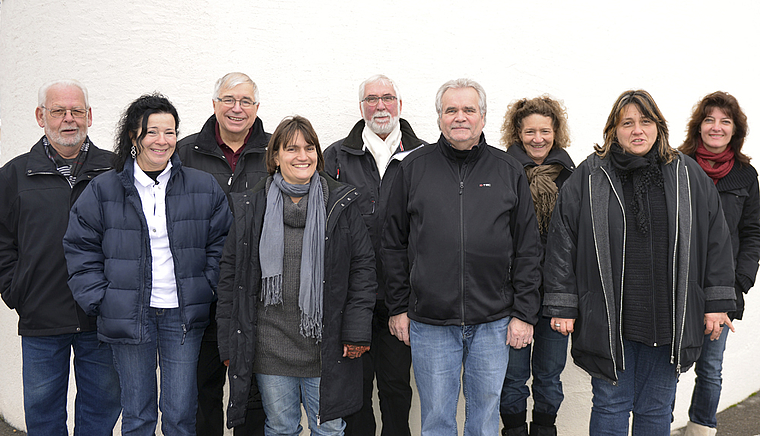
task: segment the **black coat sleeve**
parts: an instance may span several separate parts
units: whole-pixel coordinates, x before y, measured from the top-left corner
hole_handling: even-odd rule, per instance
[[[343,343],[360,344],[368,345],[371,341],[371,324],[377,288],[375,257],[373,247],[366,227],[357,207],[353,206],[346,209],[345,219],[347,220],[351,241],[349,245],[351,247],[349,267],[349,281],[342,326],[341,336]]]
[[[738,226],[738,231],[740,244],[736,258],[736,286],[742,293],[747,293],[754,284],[758,269],[758,261],[760,261],[760,192],[757,177],[748,188],[748,196],[744,204]]]
[[[221,259],[219,263],[219,279],[217,287],[217,295],[218,299],[216,309],[217,333],[217,339],[221,362],[230,359],[229,338],[230,324],[233,304],[234,292],[237,242],[236,221],[235,219],[229,230],[224,246]]]
[[[540,266],[541,252],[540,234],[527,178],[523,171],[518,171],[517,188],[519,203],[511,212],[511,226],[514,256],[512,263],[512,275],[511,279],[514,291],[514,301],[510,315],[528,323],[535,325],[538,321],[538,314],[540,307],[540,300],[539,287],[541,280]]]
[[[407,212],[408,190],[404,178],[404,171],[401,167],[391,182],[383,225],[380,255],[384,270],[387,289],[385,297],[385,302],[389,310],[389,315],[394,316],[408,311],[410,293],[408,247],[408,242],[410,227],[410,220]]]
[[[583,180],[577,171],[564,183],[560,191],[550,223],[545,254],[544,273],[544,314],[548,316],[572,319],[578,318],[578,294],[576,273],[577,251],[577,233],[582,199],[580,194]]]

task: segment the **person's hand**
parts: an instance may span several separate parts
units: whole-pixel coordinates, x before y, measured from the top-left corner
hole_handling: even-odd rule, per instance
[[[704,332],[705,335],[710,334],[711,341],[717,340],[721,335],[723,326],[726,325],[730,328],[732,332],[736,332],[727,313],[723,312],[721,313],[706,313],[704,316],[705,331]]]
[[[515,317],[513,317],[509,323],[507,331],[507,345],[508,345],[515,349],[520,349],[526,346],[532,342],[533,332],[533,325],[523,321]]]
[[[223,363],[226,367],[229,367],[230,360],[228,359],[226,360],[224,360]]]
[[[391,334],[397,337],[401,341],[403,341],[406,345],[410,345],[410,339],[409,334],[410,322],[406,312],[401,314],[390,317],[388,323]]]
[[[575,319],[560,318],[553,317],[551,320],[551,328],[556,331],[566,336],[574,331],[574,325]]]
[[[344,344],[343,347],[343,357],[347,357],[351,359],[355,359],[359,357],[369,350],[371,346],[362,346],[358,345]]]

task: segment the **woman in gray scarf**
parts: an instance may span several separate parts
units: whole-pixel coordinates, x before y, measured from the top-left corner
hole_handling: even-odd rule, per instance
[[[222,258],[217,317],[221,358],[229,365],[231,392],[228,413],[228,427],[243,423],[251,376],[257,378],[266,415],[267,434],[300,434],[301,403],[306,411],[312,435],[342,435],[345,425],[341,418],[361,408],[361,362],[355,359],[368,350],[371,338],[371,320],[376,288],[374,255],[366,228],[355,200],[359,194],[353,187],[341,184],[321,173],[324,163],[317,135],[307,119],[296,116],[284,119],[271,137],[266,156],[269,176],[249,191],[232,195],[234,221]]]

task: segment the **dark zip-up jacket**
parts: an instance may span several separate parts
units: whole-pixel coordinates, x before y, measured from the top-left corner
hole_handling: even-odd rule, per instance
[[[728,314],[735,319],[742,319],[744,310],[744,299],[743,294],[747,293],[754,285],[758,269],[758,261],[760,261],[760,193],[758,187],[758,173],[752,165],[741,166],[736,161],[731,171],[716,184],[719,193],[724,214],[731,236],[735,269],[736,311]]]
[[[93,181],[73,206],[63,243],[69,272],[69,285],[77,302],[88,314],[98,316],[98,337],[102,342],[124,344],[141,344],[148,340],[146,323],[143,318],[150,304],[152,279],[152,263],[149,232],[139,193],[134,185],[134,162],[130,157],[121,172],[110,171]],[[225,194],[209,174],[190,168],[183,168],[176,154],[171,158],[172,169],[165,193],[165,211],[169,244],[172,255],[183,331],[207,327],[209,316],[209,306],[216,297],[215,291],[219,275],[219,261],[232,218]]]
[[[441,136],[437,143],[424,147],[405,158],[391,183],[383,234],[381,254],[387,280],[386,304],[391,316],[406,312],[415,321],[435,325],[474,325],[513,316],[531,324],[536,324],[539,307],[540,259],[540,237],[527,177],[520,163],[502,151],[487,145],[483,135],[460,167],[450,144]]]
[[[188,136],[179,141],[177,147],[177,153],[185,167],[198,169],[209,173],[214,176],[226,195],[235,192],[242,192],[255,186],[257,182],[268,175],[265,160],[266,149],[271,135],[265,132],[261,119],[257,117],[253,124],[251,134],[238,160],[234,173],[219,146],[216,139],[216,132],[217,118],[213,114],[205,123],[199,132]],[[210,323],[204,334],[203,341],[216,341],[217,336],[215,319],[216,303],[211,304]]]
[[[73,188],[48,157],[41,139],[28,152],[13,159],[0,169],[0,288],[4,302],[19,315],[18,334],[22,336],[47,336],[94,331],[96,327],[94,317],[88,317],[76,303],[67,284],[67,273],[62,241],[68,222],[70,208],[87,185],[94,177],[112,168],[112,153],[98,148],[91,144],[80,174]]]
[[[253,130],[239,158],[234,174],[216,140],[216,129],[217,119],[213,114],[205,123],[200,132],[188,136],[179,141],[177,145],[177,153],[185,167],[200,169],[213,175],[226,194],[233,192],[242,192],[255,186],[258,181],[267,176],[265,158],[266,148],[271,135],[265,132],[261,119],[257,117],[252,127]]]
[[[359,194],[355,188],[334,181],[326,173],[322,173],[328,184],[328,194],[325,240],[323,312],[323,335],[321,345],[321,372],[319,421],[325,422],[354,413],[362,407],[362,360],[342,357],[344,343],[371,343],[371,324],[376,288],[375,264],[372,246],[357,203]],[[227,412],[227,427],[231,428],[244,423],[255,355],[257,316],[257,303],[260,299],[261,273],[258,250],[266,205],[266,178],[251,190],[231,195],[234,220],[222,256],[217,308],[218,340],[221,360],[229,360],[230,397]]]
[[[355,186],[361,195],[358,199],[362,216],[367,226],[375,253],[378,282],[377,298],[383,300],[385,296],[385,287],[384,275],[379,255],[380,247],[380,235],[388,191],[389,183],[382,184],[374,156],[364,148],[362,135],[366,123],[363,119],[356,123],[347,137],[334,143],[324,151],[325,167],[325,172],[337,180]],[[399,122],[401,133],[401,144],[394,152],[386,168],[383,179],[391,181],[403,158],[411,151],[416,149],[425,143],[417,137],[408,122],[401,118]]]
[[[574,362],[591,375],[616,383],[618,370],[625,370],[621,324],[626,243],[626,223],[622,185],[609,160],[592,154],[577,169],[563,186],[551,222],[546,253],[544,311],[547,316],[576,319],[571,348]],[[677,160],[662,166],[665,195],[668,211],[668,275],[673,308],[671,315],[672,328],[671,359],[678,373],[685,371],[698,359],[704,338],[704,313],[734,311],[733,266],[729,231],[724,218],[718,194],[712,182],[694,160],[679,153]]]

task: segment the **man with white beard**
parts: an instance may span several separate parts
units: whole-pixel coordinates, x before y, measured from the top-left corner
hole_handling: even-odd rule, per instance
[[[119,378],[114,368],[110,345],[98,342],[95,317],[87,316],[75,301],[67,283],[68,274],[65,261],[62,240],[68,224],[70,207],[92,178],[112,168],[112,153],[96,148],[86,134],[93,119],[86,88],[79,82],[71,80],[57,80],[40,87],[35,115],[38,125],[44,129],[44,134],[29,152],[16,157],[0,169],[0,289],[4,302],[19,314],[18,333],[21,337],[23,370],[24,406],[27,435],[42,436],[68,434],[66,401],[72,348],[74,352],[74,372],[77,388],[74,435],[110,435],[121,411]]]
[[[424,144],[415,134],[408,122],[400,117],[402,103],[398,89],[393,81],[384,75],[376,75],[364,81],[359,88],[359,104],[362,117],[354,126],[347,137],[332,144],[324,151],[325,171],[337,180],[356,186],[360,193],[361,211],[369,230],[377,261],[378,292],[373,321],[373,335],[370,351],[362,356],[364,368],[363,408],[355,414],[344,418],[346,422],[345,436],[374,436],[376,431],[372,405],[373,381],[376,374],[382,419],[382,436],[399,435],[410,435],[409,422],[412,393],[410,382],[411,353],[409,347],[390,334],[388,323],[388,310],[384,303],[385,285],[382,266],[379,261],[380,235],[387,193],[380,180],[391,180],[402,159],[411,151]]]

